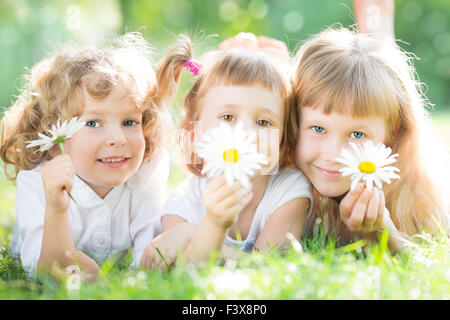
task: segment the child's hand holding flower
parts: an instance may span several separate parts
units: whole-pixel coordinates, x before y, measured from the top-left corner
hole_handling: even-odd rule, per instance
[[[27,148],[40,147],[37,151],[45,152],[55,145],[59,145],[62,155],[56,157],[44,165],[42,171],[42,175],[47,203],[53,206],[54,209],[61,210],[67,210],[69,204],[69,200],[64,192],[67,191],[69,197],[79,206],[78,202],[71,196],[70,192],[72,188],[74,172],[70,157],[64,154],[63,143],[72,136],[85,125],[85,122],[79,121],[77,117],[73,117],[69,122],[65,121],[61,124],[59,118],[56,125],[52,125],[52,129],[49,130],[51,137],[38,132],[39,139],[27,142]]]
[[[211,220],[216,227],[227,230],[235,221],[239,213],[242,211],[252,198],[253,194],[250,190],[239,183],[234,183],[231,187],[227,182],[225,177],[222,175],[211,180],[204,189],[202,195],[202,199],[206,209],[206,218]]]
[[[52,208],[54,212],[66,212],[69,206],[70,198],[69,194],[72,189],[74,177],[74,170],[71,159],[68,155],[58,155],[43,166],[41,174],[44,186],[45,195],[47,207]]]
[[[257,152],[257,148],[254,143],[256,136],[254,133],[246,134],[243,129],[243,125],[241,121],[233,128],[226,124],[222,123],[220,127],[213,129],[205,134],[202,141],[199,145],[199,156],[203,158],[206,163],[201,173],[207,175],[211,179],[203,191],[202,197],[207,212],[207,216],[218,226],[225,229],[231,226],[234,222],[237,216],[252,198],[250,183],[250,179],[257,171],[261,169],[261,165],[267,163],[264,156]]]
[[[373,145],[372,141],[368,141],[361,146],[350,142],[353,152],[347,149],[343,148],[340,157],[335,160],[347,166],[339,170],[343,176],[351,175],[352,182],[351,189],[340,203],[340,216],[342,220],[352,232],[356,232],[369,233],[384,228],[388,224],[392,226],[388,211],[385,205],[385,197],[382,189],[382,182],[390,183],[392,179],[398,179],[399,177],[395,172],[399,171],[397,167],[386,166],[396,161],[397,154],[391,155],[391,149],[384,146],[383,144]],[[359,182],[364,181],[366,186]],[[376,187],[372,187],[375,182]]]

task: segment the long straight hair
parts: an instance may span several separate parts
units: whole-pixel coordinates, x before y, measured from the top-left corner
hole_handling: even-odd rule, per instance
[[[438,225],[448,231],[449,221],[448,153],[437,144],[432,132],[430,116],[426,109],[430,104],[423,93],[421,85],[416,79],[416,73],[411,61],[411,56],[402,51],[394,42],[380,42],[366,34],[357,33],[344,28],[335,29],[329,28],[310,39],[301,46],[295,58],[295,73],[293,78],[295,99],[298,108],[320,108],[325,114],[336,112],[340,114],[348,114],[355,118],[374,116],[381,117],[385,120],[386,138],[384,142],[400,155],[395,165],[400,169],[400,178],[384,186],[386,206],[397,229],[405,235],[412,235],[423,231],[432,232],[438,231]],[[327,232],[333,232],[344,244],[352,240],[352,235],[339,216],[339,205],[335,200],[322,196],[315,190],[315,201],[314,208],[305,225],[305,234],[311,234],[316,218],[321,219]]]

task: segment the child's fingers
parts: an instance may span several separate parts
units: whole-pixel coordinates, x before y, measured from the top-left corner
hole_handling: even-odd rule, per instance
[[[141,257],[140,262],[139,264],[146,269],[147,269],[147,263],[148,257],[147,252],[147,248],[145,248]]]
[[[82,280],[87,283],[91,283],[95,281],[97,278],[97,274],[95,273],[83,273],[82,276]]]
[[[231,186],[225,185],[216,190],[213,197],[216,203],[220,203],[240,192],[243,188],[240,184],[236,183]]]
[[[375,230],[379,230],[383,228],[384,226],[384,219],[385,203],[385,199],[384,192],[380,190],[379,191],[379,196],[378,213],[374,226]]]
[[[233,206],[227,209],[228,210],[237,214],[239,214],[245,207],[249,202],[251,199],[253,195],[251,192],[247,192],[249,193],[246,193],[240,201],[239,201]]]
[[[71,191],[73,187],[73,178],[74,177],[65,175],[57,178],[55,178],[59,180],[55,180],[55,183],[57,183],[60,190],[63,191],[71,192]]]
[[[63,187],[70,192],[73,182],[74,170],[73,165],[69,156],[67,155],[60,155],[47,163],[42,170],[42,177],[44,184],[47,188],[53,188],[55,187],[63,189]]]
[[[152,250],[151,257],[151,268],[156,268],[160,270],[160,271],[164,271],[168,269],[169,267],[173,265],[174,261],[174,256],[169,253],[168,250],[164,250],[164,248],[156,247]]]
[[[245,189],[241,189],[236,192],[231,194],[220,202],[220,206],[224,209],[227,209],[244,200],[244,198],[248,196],[252,192]]]
[[[53,262],[51,267],[50,270],[50,275],[56,280],[60,283],[64,282],[65,280],[68,276],[66,272],[57,262]]]
[[[362,183],[358,183],[355,189],[356,190],[349,191],[347,194],[342,200],[340,204],[340,213],[341,217],[344,221],[350,217],[352,213],[352,210],[356,202],[362,193],[365,189]]]
[[[154,249],[152,248],[150,248],[148,254],[146,255],[145,262],[145,268],[149,270],[155,268],[159,263],[159,257],[153,253],[156,253]]]
[[[158,253],[157,252],[156,247],[151,246],[149,252],[149,254],[147,260],[147,265],[148,269],[160,268],[159,267],[160,261],[161,259]]]
[[[91,258],[82,252],[80,251],[66,251],[65,254],[67,258],[71,259],[74,263],[79,265],[84,269],[89,272],[94,272],[99,269],[99,268],[96,262]]]
[[[351,214],[349,218],[348,219],[348,224],[351,230],[354,231],[360,230],[364,217],[366,213],[369,201],[371,196],[371,192],[367,189],[365,189],[360,196],[356,202],[352,210],[351,209]]]
[[[230,186],[225,182],[226,183],[222,185],[214,191],[213,192],[209,191],[209,195],[215,203],[219,203],[240,192],[245,189],[239,182],[235,182],[232,186]]]
[[[224,175],[220,175],[220,176],[214,178],[209,181],[205,188],[205,190],[208,190],[209,192],[213,192],[215,191],[226,184],[226,180]]]
[[[143,265],[145,269],[151,270],[149,269],[159,268],[162,259],[160,257],[156,247],[151,243],[145,248],[143,255],[141,258],[141,265]]]
[[[375,231],[374,227],[378,216],[379,204],[379,200],[378,189],[374,188],[370,199],[368,205],[366,214],[364,218],[363,225],[364,228],[366,232],[370,232]]]
[[[149,271],[150,270],[154,268],[158,265],[159,265],[159,257],[154,255],[153,252],[151,254],[150,252],[146,259],[146,267]],[[153,248],[152,250],[154,250]]]
[[[71,169],[73,172],[73,165],[70,156],[66,155],[58,155],[58,156],[54,158],[45,164],[42,170],[44,172],[53,173],[58,172],[61,170],[67,169]]]

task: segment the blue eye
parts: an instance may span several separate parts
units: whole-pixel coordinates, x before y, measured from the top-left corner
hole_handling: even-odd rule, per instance
[[[133,126],[137,124],[137,121],[129,119],[129,120],[124,121],[123,124],[125,126]]]
[[[351,133],[351,136],[356,139],[362,139],[360,138],[364,137],[364,133],[357,131],[355,131]]]
[[[317,133],[322,133],[324,132],[324,128],[319,126],[313,126],[312,129]]]
[[[97,127],[99,123],[98,122],[94,120],[89,120],[91,121],[87,121],[85,125],[89,127]]]

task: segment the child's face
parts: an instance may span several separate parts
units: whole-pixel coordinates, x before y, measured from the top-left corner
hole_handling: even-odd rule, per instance
[[[278,155],[281,138],[283,133],[284,105],[280,93],[263,87],[259,85],[243,86],[219,85],[210,88],[206,94],[200,99],[200,105],[201,111],[199,117],[202,127],[203,133],[213,128],[219,127],[222,121],[232,126],[242,121],[244,130],[255,130],[258,138],[258,150],[266,156],[269,164],[263,167],[268,171],[278,163]],[[278,133],[277,141],[273,141],[273,146],[269,146],[271,137],[268,131],[261,132],[270,129],[276,129],[275,133]]]
[[[85,91],[85,107],[79,119],[86,122],[85,126],[63,145],[70,156],[76,173],[81,178],[102,198],[114,187],[126,182],[139,168],[143,160],[145,148],[145,142],[142,129],[142,111],[136,108],[129,95],[119,88],[114,87],[106,98],[99,100],[95,100]]]
[[[296,148],[296,164],[301,169],[311,182],[316,190],[322,195],[328,197],[337,197],[342,195],[350,189],[351,181],[349,176],[342,177],[338,170],[344,166],[334,160],[339,156],[342,148],[348,146],[348,142],[363,143],[364,141],[371,140],[375,143],[384,143],[385,139],[385,127],[383,118],[379,117],[373,117],[355,118],[350,115],[344,115],[336,113],[325,114],[318,108],[302,107],[300,113],[300,128],[299,137]]]

